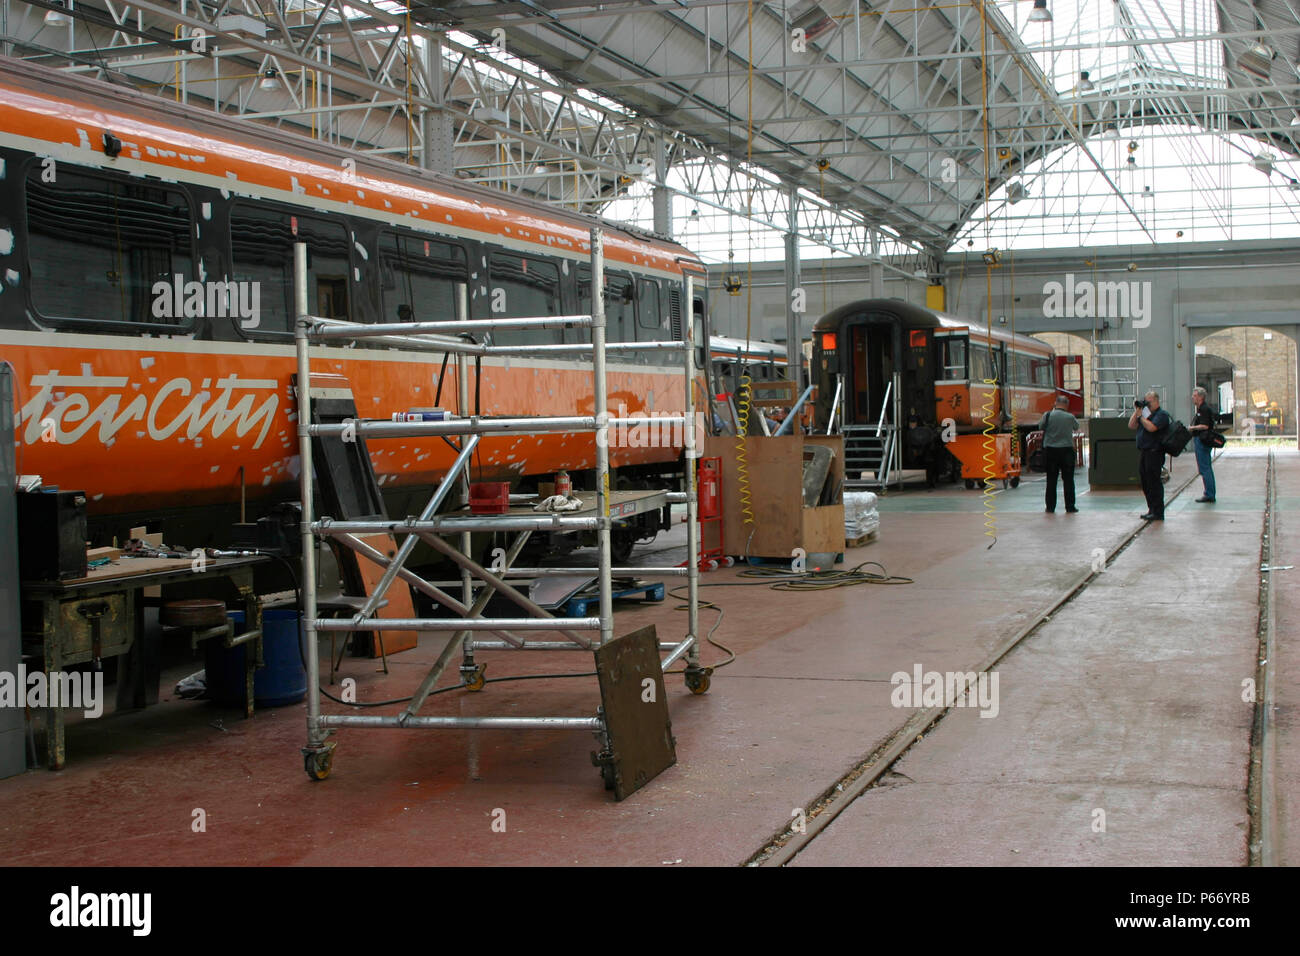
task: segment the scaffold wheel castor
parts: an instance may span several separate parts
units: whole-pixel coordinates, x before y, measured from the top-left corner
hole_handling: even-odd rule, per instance
[[[732,568],[735,564],[735,559],[730,556],[726,556],[721,559],[722,567],[727,568]]]
[[[967,478],[964,481],[965,488],[968,490],[972,490],[976,487],[977,483],[975,479]]]
[[[486,664],[480,664],[470,669],[463,669],[463,678],[466,689],[473,692],[477,692],[483,690],[486,681],[485,676]]]
[[[332,768],[332,761],[335,745],[334,743],[328,743],[319,748],[304,748],[302,752],[304,757],[304,768],[309,778],[315,781],[323,781],[328,777]]]
[[[694,695],[701,695],[707,693],[710,687],[712,668],[688,668],[684,673],[685,685]]]
[[[621,528],[616,528],[611,531],[610,541],[611,545],[611,561],[616,564],[625,564],[630,558],[637,540],[635,532],[631,529]]]
[[[1010,479],[1010,486],[1013,490],[1018,487],[1020,483],[1020,476],[1015,476]]]
[[[592,764],[599,769],[605,790],[614,790],[616,785],[615,771],[612,752],[606,748],[598,753],[593,751],[591,755]]]

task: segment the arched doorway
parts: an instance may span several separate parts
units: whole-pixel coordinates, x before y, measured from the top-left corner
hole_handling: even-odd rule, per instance
[[[1205,389],[1207,393],[1207,400],[1217,413],[1216,420],[1219,425],[1235,432],[1235,365],[1225,357],[1206,352],[1198,353],[1195,357],[1195,369],[1194,378],[1196,385]]]
[[[1218,330],[1197,339],[1194,346],[1196,383],[1207,389],[1211,401],[1220,415],[1231,414],[1232,432],[1241,433],[1247,419],[1253,421],[1255,434],[1261,436],[1297,435],[1297,346],[1293,337],[1279,329],[1260,326],[1238,326]],[[1229,374],[1231,385],[1224,387],[1225,376]],[[1222,407],[1225,401],[1231,401],[1231,408]]]

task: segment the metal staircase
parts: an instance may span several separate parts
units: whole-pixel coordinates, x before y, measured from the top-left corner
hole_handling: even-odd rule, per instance
[[[840,429],[844,442],[845,488],[885,488],[892,483],[901,484],[901,459],[896,422],[899,416],[899,376],[895,374],[886,389],[882,402],[879,420],[874,424],[845,424]]]
[[[897,477],[897,435],[895,427],[889,424],[875,425],[843,425],[845,482],[845,488],[884,488]]]

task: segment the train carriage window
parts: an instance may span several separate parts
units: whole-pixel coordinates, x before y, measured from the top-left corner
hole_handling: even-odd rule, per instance
[[[1021,385],[1028,385],[1033,383],[1032,360],[1032,356],[1027,353],[1022,353],[1018,352],[1014,354],[1014,361],[1015,377],[1012,384]]]
[[[970,348],[970,369],[969,376],[972,381],[980,382],[997,379],[996,356],[991,355],[986,345],[971,343]]]
[[[1055,383],[1054,368],[1054,361],[1048,357],[1030,356],[1031,370],[1031,381],[1034,386],[1054,387]]]
[[[155,295],[155,285],[162,282],[173,288],[177,274],[183,283],[195,280],[190,204],[185,193],[175,186],[136,178],[117,178],[59,166],[57,182],[42,182],[43,167],[33,165],[26,178],[27,250],[33,308],[46,317],[120,323],[144,323],[189,327],[183,300],[178,311],[175,294]]]
[[[384,321],[447,321],[457,319],[457,304],[467,283],[468,274],[466,253],[462,248],[448,243],[416,236],[385,232],[380,235],[379,248],[382,316]]]
[[[560,274],[556,264],[538,258],[494,251],[489,258],[490,285],[489,300],[491,313],[493,318],[519,318],[560,315]],[[495,342],[502,345],[541,344],[561,342],[561,334],[558,330],[532,329],[528,330],[510,330],[494,333]]]
[[[232,259],[235,281],[259,283],[260,292],[260,314],[258,324],[249,330],[256,333],[286,333],[292,331],[293,245],[299,241],[306,243],[308,251],[308,308],[313,315],[329,318],[349,318],[348,298],[350,255],[347,233],[342,225],[269,207],[240,202],[232,207],[230,220]]]
[[[605,276],[605,305],[607,332],[607,342],[635,342],[635,297],[633,280],[628,275],[607,272]],[[591,309],[591,281],[589,269],[578,269],[578,297],[580,314],[588,314]]]
[[[942,347],[941,361],[942,371],[941,380],[952,381],[958,381],[967,379],[967,339],[949,336],[941,339]]]
[[[653,341],[665,338],[668,324],[666,310],[661,309],[660,289],[658,282],[644,279],[638,281],[638,328],[650,332],[650,335],[642,336],[643,340]]]

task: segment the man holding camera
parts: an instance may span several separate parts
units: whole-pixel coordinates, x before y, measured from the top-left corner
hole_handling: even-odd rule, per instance
[[[1142,487],[1147,503],[1147,513],[1141,516],[1145,520],[1164,520],[1164,493],[1161,475],[1165,457],[1162,443],[1172,424],[1169,414],[1160,408],[1159,398],[1156,392],[1148,391],[1143,400],[1136,400],[1128,425],[1130,429],[1137,431],[1136,440],[1140,458],[1139,469]]]

